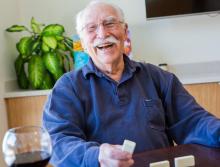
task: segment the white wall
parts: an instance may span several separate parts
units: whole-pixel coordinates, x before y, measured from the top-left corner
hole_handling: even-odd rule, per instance
[[[4,87],[4,81],[15,77],[14,69],[13,65],[13,61],[15,57],[16,51],[14,44],[14,39],[10,37],[11,36],[4,31],[8,26],[9,26],[13,24],[18,21],[18,14],[17,7],[18,5],[16,0],[10,1],[8,1],[0,0],[0,22],[1,20],[0,29],[0,79],[0,130],[0,146],[2,146],[2,141],[5,131],[6,133],[7,128],[7,124],[6,111],[3,97]],[[2,147],[0,147],[0,166],[2,167],[6,166],[3,160],[2,151]]]
[[[134,59],[141,60],[156,64],[165,62],[171,64],[213,61],[220,60],[220,51],[219,47],[220,41],[220,15],[213,17],[206,15],[199,15],[170,18],[146,21],[145,12],[145,0],[105,0],[117,4],[124,10],[126,18],[130,26]],[[82,0],[78,1],[68,0],[63,1],[57,0],[40,0],[36,1],[32,0],[19,0],[22,23],[28,23],[32,15],[40,21],[47,23],[51,23],[56,22],[64,25],[69,35],[75,33],[74,26],[74,15],[91,0]]]
[[[131,26],[132,35],[132,39],[133,51],[136,55],[136,59],[140,60],[144,60],[156,64],[166,62],[169,64],[176,64],[198,62],[203,62],[220,60],[220,15],[212,17],[205,15],[196,16],[189,16],[164,19],[147,21],[144,25],[136,26]]]

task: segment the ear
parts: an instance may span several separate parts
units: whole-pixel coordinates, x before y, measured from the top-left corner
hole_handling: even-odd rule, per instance
[[[124,35],[124,40],[126,40],[128,36],[128,25],[129,24],[125,23],[124,27],[125,37]]]

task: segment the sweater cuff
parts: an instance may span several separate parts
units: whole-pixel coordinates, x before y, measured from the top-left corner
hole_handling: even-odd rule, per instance
[[[99,153],[99,146],[92,146],[94,147],[90,147],[86,152],[86,156],[85,154],[86,158],[86,163],[85,161],[86,167],[99,167],[99,163],[98,159]]]

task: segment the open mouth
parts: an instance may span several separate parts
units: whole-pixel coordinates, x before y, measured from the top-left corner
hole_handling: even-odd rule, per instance
[[[106,49],[113,47],[114,43],[106,43],[104,44],[98,45],[97,48],[101,50]]]

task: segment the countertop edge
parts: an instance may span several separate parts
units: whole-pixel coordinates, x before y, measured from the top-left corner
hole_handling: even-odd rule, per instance
[[[12,91],[4,92],[4,95],[3,95],[5,99],[10,98],[22,97],[33,96],[42,96],[46,95],[47,97],[51,91],[51,89],[47,90],[23,90],[17,89]],[[211,77],[201,78],[203,77],[197,78],[179,78],[182,84],[186,85],[189,84],[195,84],[210,83],[217,82],[215,83],[220,83],[220,76],[215,76],[217,77]]]
[[[213,62],[194,63],[182,64],[178,64],[168,65],[168,70],[172,73],[173,73],[178,77],[182,84],[194,84],[211,83],[215,82],[216,83],[220,83],[220,61],[211,61]],[[3,98],[13,98],[17,97],[34,96],[42,96],[47,95],[51,92],[51,88],[50,90],[22,90],[18,88],[16,80],[12,80],[10,81],[6,81],[5,84],[5,90],[3,96]]]
[[[51,91],[51,89],[45,90],[39,90],[23,89],[19,89],[18,84],[17,86],[17,81],[15,80],[9,80],[11,81],[6,81],[5,84],[5,90],[3,96],[5,99],[10,98],[22,97],[31,96],[41,96],[48,95]]]
[[[35,96],[42,96],[47,95],[45,96],[49,95],[49,94],[51,90],[21,90],[21,91],[19,90],[17,91],[10,92],[6,92],[5,91],[4,96],[5,99],[10,98],[22,97]]]

